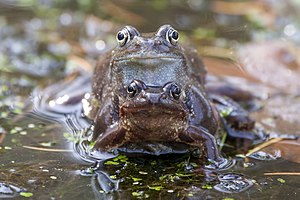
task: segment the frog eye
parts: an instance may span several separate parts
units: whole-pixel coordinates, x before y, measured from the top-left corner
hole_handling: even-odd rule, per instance
[[[124,46],[128,41],[129,43],[130,38],[129,35],[130,37],[128,30],[125,28],[123,29],[117,33],[116,38],[118,42],[118,43],[121,47]]]
[[[179,35],[178,31],[177,31],[171,27],[170,28],[167,32],[166,35],[167,42],[168,40],[172,45],[176,45],[179,39]]]
[[[139,36],[140,34],[134,27],[130,26],[125,26],[122,30],[117,33],[116,38],[120,47],[124,46],[126,44],[136,36]]]
[[[139,93],[144,89],[146,88],[145,84],[141,81],[135,80],[131,82],[127,87],[127,92],[129,96],[130,97],[132,98],[133,97]]]
[[[180,88],[177,84],[173,84],[170,89],[170,93],[173,98],[177,100],[178,99],[179,99],[181,93],[181,89]]]
[[[137,87],[135,83],[130,83],[132,84],[128,85],[127,89],[127,93],[132,97],[137,93]]]

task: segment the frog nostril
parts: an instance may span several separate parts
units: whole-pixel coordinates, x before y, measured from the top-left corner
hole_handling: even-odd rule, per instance
[[[154,43],[156,45],[161,45],[163,43],[159,40],[155,40]]]

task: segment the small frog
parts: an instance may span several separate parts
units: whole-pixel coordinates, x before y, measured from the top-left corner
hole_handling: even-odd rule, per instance
[[[177,144],[184,144],[201,150],[205,158],[217,168],[221,168],[227,160],[222,157],[218,149],[216,138],[220,138],[221,131],[235,132],[231,130],[243,132],[254,128],[254,121],[248,117],[248,113],[236,103],[228,98],[223,98],[215,94],[208,95],[205,90],[205,83],[206,71],[202,61],[197,54],[196,50],[182,47],[178,44],[179,33],[169,25],[162,25],[155,34],[140,34],[137,29],[131,26],[126,26],[116,34],[117,48],[101,57],[95,69],[92,82],[93,105],[92,109],[89,115],[94,121],[94,128],[91,140],[95,142],[94,148],[103,151],[121,148],[125,145],[132,144],[154,144],[167,143],[171,146]],[[226,115],[222,113],[225,109]]]

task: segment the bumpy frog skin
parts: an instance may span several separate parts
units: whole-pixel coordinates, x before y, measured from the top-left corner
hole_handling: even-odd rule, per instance
[[[204,81],[206,72],[202,62],[194,50],[182,48],[178,43],[179,33],[169,25],[162,25],[154,35],[142,35],[133,27],[127,26],[116,35],[118,46],[112,51],[101,57],[95,69],[92,85],[92,92],[99,106],[94,106],[91,113],[94,120],[94,130],[92,139],[95,143],[94,148],[103,151],[119,148],[128,143],[183,143],[200,149],[209,162],[213,163],[217,167],[226,161],[219,153],[215,138],[223,127],[218,111],[212,104],[204,91]]]

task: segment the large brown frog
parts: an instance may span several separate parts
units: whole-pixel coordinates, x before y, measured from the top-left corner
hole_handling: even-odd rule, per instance
[[[95,143],[94,148],[103,151],[120,148],[125,145],[132,144],[142,144],[149,143],[154,144],[167,143],[171,146],[180,143],[200,149],[206,159],[217,167],[221,166],[227,161],[220,154],[216,140],[225,127],[236,127],[244,130],[253,128],[254,122],[248,118],[247,113],[231,100],[220,98],[214,95],[208,98],[204,87],[206,71],[202,62],[195,50],[181,47],[178,43],[179,33],[169,25],[162,25],[155,34],[142,36],[134,27],[128,26],[117,33],[118,46],[112,51],[101,57],[95,69],[92,84],[92,91],[95,102],[91,116],[94,120],[94,130],[92,139]],[[218,111],[230,108],[230,113],[223,119]]]

